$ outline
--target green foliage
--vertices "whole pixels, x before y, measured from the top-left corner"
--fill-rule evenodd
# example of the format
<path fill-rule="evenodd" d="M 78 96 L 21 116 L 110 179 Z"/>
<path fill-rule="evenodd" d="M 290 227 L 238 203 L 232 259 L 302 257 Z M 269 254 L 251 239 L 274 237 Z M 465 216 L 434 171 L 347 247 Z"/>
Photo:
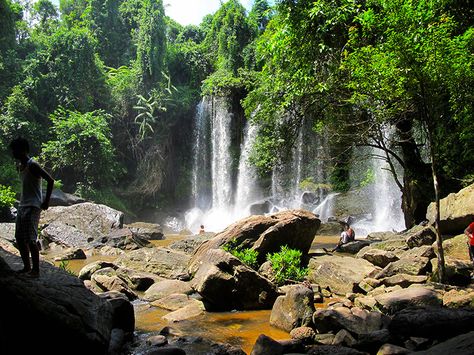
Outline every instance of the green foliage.
<path fill-rule="evenodd" d="M 300 182 L 299 187 L 301 190 L 315 192 L 319 190 L 322 190 L 328 192 L 332 190 L 331 184 L 319 183 L 314 182 L 314 178 L 313 177 L 309 177 Z"/>
<path fill-rule="evenodd" d="M 368 186 L 374 183 L 375 181 L 375 173 L 373 169 L 369 168 L 370 169 L 367 169 L 364 179 L 359 183 L 360 187 L 363 187 Z"/>
<path fill-rule="evenodd" d="M 0 185 L 0 209 L 7 207 L 12 207 L 14 203 L 16 200 L 16 194 L 12 189 L 10 186 Z"/>
<path fill-rule="evenodd" d="M 243 88 L 243 82 L 241 78 L 234 76 L 231 72 L 224 70 L 218 70 L 207 77 L 203 82 L 202 88 L 201 90 L 203 95 L 215 95 L 219 96 L 223 95 L 230 95 L 233 91 Z"/>
<path fill-rule="evenodd" d="M 275 253 L 271 254 L 267 254 L 267 260 L 271 262 L 271 266 L 273 270 L 275 277 L 275 282 L 280 286 L 284 284 L 289 281 L 302 281 L 306 276 L 308 272 L 307 268 L 301 268 L 301 258 L 302 254 L 299 250 L 291 249 L 287 246 L 282 246 L 280 252 Z"/>
<path fill-rule="evenodd" d="M 75 194 L 85 199 L 93 201 L 96 203 L 103 204 L 111 207 L 117 210 L 124 212 L 128 215 L 135 217 L 136 216 L 131 209 L 129 202 L 125 199 L 118 196 L 110 187 L 100 188 L 96 188 L 86 185 L 82 183 L 78 183 L 76 187 Z"/>
<path fill-rule="evenodd" d="M 248 266 L 254 269 L 258 269 L 258 260 L 257 262 L 258 255 L 258 251 L 254 250 L 250 248 L 244 248 L 240 245 L 238 245 L 237 240 L 233 239 L 222 247 L 222 249 L 230 253 L 241 261 Z"/>
<path fill-rule="evenodd" d="M 109 184 L 115 180 L 117 172 L 117 168 L 114 157 L 115 153 L 111 141 L 110 129 L 108 123 L 109 116 L 102 111 L 97 111 L 82 113 L 59 107 L 50 117 L 53 124 L 51 132 L 54 138 L 43 144 L 42 158 L 59 176 L 63 176 L 69 185 L 73 182 L 80 182 L 87 186 L 99 186 Z"/>

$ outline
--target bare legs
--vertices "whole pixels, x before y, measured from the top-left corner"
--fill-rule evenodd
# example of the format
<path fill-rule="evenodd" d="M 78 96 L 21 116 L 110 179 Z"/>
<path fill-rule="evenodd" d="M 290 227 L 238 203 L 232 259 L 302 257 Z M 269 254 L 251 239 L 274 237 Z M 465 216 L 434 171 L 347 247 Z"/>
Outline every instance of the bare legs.
<path fill-rule="evenodd" d="M 36 242 L 32 241 L 29 242 L 23 241 L 18 242 L 18 247 L 24 266 L 24 268 L 19 272 L 24 273 L 30 272 L 29 273 L 34 276 L 39 276 L 39 250 Z M 30 253 L 31 255 L 31 259 L 32 263 L 30 263 Z"/>

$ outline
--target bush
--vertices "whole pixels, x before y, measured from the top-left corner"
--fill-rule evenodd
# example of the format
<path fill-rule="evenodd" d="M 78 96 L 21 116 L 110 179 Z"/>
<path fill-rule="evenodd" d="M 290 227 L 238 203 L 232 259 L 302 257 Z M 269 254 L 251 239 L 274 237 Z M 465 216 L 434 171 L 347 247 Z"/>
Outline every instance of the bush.
<path fill-rule="evenodd" d="M 280 252 L 275 253 L 271 254 L 267 254 L 267 260 L 271 262 L 271 265 L 274 272 L 275 278 L 275 282 L 280 286 L 284 284 L 288 281 L 301 281 L 304 279 L 308 272 L 307 268 L 301 268 L 301 258 L 302 254 L 299 250 L 291 249 L 287 246 L 282 246 Z"/>
<path fill-rule="evenodd" d="M 0 185 L 0 209 L 5 208 L 11 208 L 16 200 L 16 195 L 15 193 L 10 186 Z"/>
<path fill-rule="evenodd" d="M 241 261 L 248 266 L 254 269 L 258 268 L 258 260 L 257 262 L 258 255 L 257 251 L 250 248 L 242 248 L 242 246 L 237 244 L 236 238 L 229 242 L 223 246 L 223 250 L 224 250 L 230 253 Z"/>

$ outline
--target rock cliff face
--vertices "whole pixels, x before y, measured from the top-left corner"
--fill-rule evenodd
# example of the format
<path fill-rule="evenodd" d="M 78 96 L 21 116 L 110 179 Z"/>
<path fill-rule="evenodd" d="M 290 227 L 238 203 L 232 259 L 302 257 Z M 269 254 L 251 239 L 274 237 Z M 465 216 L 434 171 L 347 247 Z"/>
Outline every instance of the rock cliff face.
<path fill-rule="evenodd" d="M 94 294 L 84 286 L 81 280 L 65 272 L 46 263 L 41 263 L 41 277 L 37 279 L 18 274 L 11 269 L 20 269 L 22 265 L 20 259 L 0 248 L 0 287 L 2 291 L 2 297 L 0 323 L 0 353 L 4 354 L 25 353 L 60 353 L 55 347 L 61 344 L 67 344 L 68 352 L 76 353 L 107 354 L 112 330 L 119 327 L 117 323 L 118 319 L 113 306 L 109 301 Z M 132 318 L 126 324 L 134 323 L 133 313 L 127 316 Z"/>
<path fill-rule="evenodd" d="M 458 234 L 463 232 L 463 231 L 472 220 L 474 216 L 474 183 L 456 193 L 449 194 L 447 197 L 440 200 L 440 229 L 442 234 Z M 431 203 L 428 208 L 427 214 L 426 218 L 432 223 L 434 223 L 434 213 L 435 207 L 434 203 Z"/>

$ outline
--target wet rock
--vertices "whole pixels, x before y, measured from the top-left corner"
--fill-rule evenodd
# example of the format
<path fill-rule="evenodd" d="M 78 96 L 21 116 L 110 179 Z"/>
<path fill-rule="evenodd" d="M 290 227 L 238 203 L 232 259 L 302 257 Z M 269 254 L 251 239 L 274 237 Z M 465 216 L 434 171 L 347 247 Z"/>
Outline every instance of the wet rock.
<path fill-rule="evenodd" d="M 80 271 L 78 277 L 82 280 L 89 280 L 91 279 L 91 275 L 97 271 L 104 268 L 110 268 L 117 269 L 118 267 L 113 263 L 106 261 L 95 261 L 83 267 Z"/>
<path fill-rule="evenodd" d="M 362 248 L 357 254 L 357 257 L 368 261 L 374 265 L 384 268 L 390 263 L 399 260 L 399 259 L 393 252 L 369 247 Z"/>
<path fill-rule="evenodd" d="M 459 335 L 444 342 L 438 344 L 424 351 L 416 352 L 416 354 L 423 355 L 443 355 L 447 354 L 466 355 L 470 355 L 473 353 L 474 345 L 474 331 Z"/>
<path fill-rule="evenodd" d="M 454 290 L 454 289 L 447 292 L 443 294 L 443 305 L 450 308 L 470 308 L 474 309 L 474 290 L 470 289 L 471 290 Z"/>
<path fill-rule="evenodd" d="M 165 278 L 174 279 L 187 274 L 187 265 L 190 258 L 189 255 L 165 248 L 142 248 L 118 257 L 115 262 L 118 266 L 133 270 L 152 273 Z"/>
<path fill-rule="evenodd" d="M 73 260 L 82 259 L 86 259 L 87 257 L 85 253 L 82 249 L 78 248 L 72 248 L 65 250 L 65 252 L 61 255 L 55 257 L 54 260 L 57 261 Z"/>
<path fill-rule="evenodd" d="M 257 339 L 251 351 L 250 355 L 283 355 L 284 351 L 283 346 L 277 341 L 263 334 L 261 334 Z"/>
<path fill-rule="evenodd" d="M 190 283 L 178 280 L 164 280 L 156 283 L 146 290 L 143 299 L 149 301 L 155 301 L 173 294 L 179 293 L 184 294 L 192 294 L 193 290 Z"/>
<path fill-rule="evenodd" d="M 377 355 L 398 355 L 407 354 L 411 352 L 411 351 L 405 348 L 396 345 L 390 344 L 385 344 L 380 347 L 380 348 L 377 353 Z"/>
<path fill-rule="evenodd" d="M 153 350 L 146 353 L 146 355 L 186 355 L 186 353 L 184 350 L 177 347 L 173 347 L 169 346 L 171 347 L 165 347 L 154 349 Z"/>
<path fill-rule="evenodd" d="M 105 268 L 99 270 L 92 274 L 91 279 L 93 286 L 97 287 L 103 291 L 116 291 L 122 293 L 127 296 L 128 300 L 133 300 L 138 297 L 136 293 L 128 287 L 125 281 L 121 279 L 113 268 Z"/>
<path fill-rule="evenodd" d="M 233 241 L 243 248 L 252 248 L 258 252 L 258 258 L 260 263 L 265 262 L 267 253 L 274 253 L 280 251 L 281 246 L 286 245 L 290 248 L 300 250 L 303 254 L 307 254 L 310 248 L 315 235 L 320 225 L 320 221 L 313 213 L 303 210 L 287 210 L 267 216 L 250 216 L 235 223 L 230 226 L 210 240 L 200 245 L 193 255 L 189 267 L 191 274 L 195 273 L 199 267 L 203 258 L 209 250 L 220 248 L 228 242 Z"/>
<path fill-rule="evenodd" d="M 425 257 L 410 257 L 408 258 L 403 258 L 397 261 L 393 262 L 389 264 L 381 271 L 374 277 L 378 279 L 389 277 L 398 274 L 422 275 L 431 270 L 430 259 Z"/>
<path fill-rule="evenodd" d="M 160 240 L 164 239 L 163 231 L 160 225 L 151 223 L 140 222 L 137 222 L 124 226 L 130 230 L 133 234 L 141 238 L 148 240 Z"/>
<path fill-rule="evenodd" d="M 437 307 L 426 307 L 422 308 L 410 308 L 404 309 L 394 315 L 389 326 L 389 331 L 394 334 L 406 336 L 420 337 L 439 340 L 448 338 L 474 330 L 474 310 L 458 309 L 453 309 Z"/>
<path fill-rule="evenodd" d="M 186 305 L 186 306 L 175 311 L 169 313 L 162 318 L 169 322 L 178 322 L 188 320 L 199 316 L 204 314 L 204 307 L 202 302 L 197 301 Z"/>
<path fill-rule="evenodd" d="M 354 337 L 347 330 L 343 329 L 341 329 L 335 336 L 333 340 L 332 345 L 341 345 L 349 347 L 353 347 L 356 343 L 356 341 Z"/>
<path fill-rule="evenodd" d="M 389 318 L 378 312 L 370 312 L 357 307 L 351 309 L 344 307 L 338 307 L 333 309 L 318 309 L 313 315 L 313 322 L 315 330 L 321 333 L 336 332 L 342 329 L 347 330 L 354 334 L 367 334 L 385 328 L 389 322 Z"/>
<path fill-rule="evenodd" d="M 216 310 L 224 310 L 267 309 L 271 308 L 278 294 L 275 286 L 267 279 L 261 276 L 256 272 L 248 267 L 239 260 L 230 254 L 220 249 L 209 249 L 205 255 L 201 257 L 201 263 L 192 282 L 193 288 Z"/>
<path fill-rule="evenodd" d="M 356 291 L 359 283 L 365 278 L 377 271 L 377 268 L 366 260 L 349 257 L 329 255 L 315 257 L 310 259 L 308 267 L 309 271 L 307 279 L 311 282 L 316 283 L 324 287 L 329 287 L 331 291 L 340 294 L 344 294 Z"/>
<path fill-rule="evenodd" d="M 440 200 L 440 222 L 439 226 L 442 234 L 455 234 L 462 233 L 466 227 L 472 220 L 474 216 L 474 183 L 456 193 L 452 193 Z M 427 218 L 433 225 L 434 221 L 434 213 L 435 207 L 434 203 L 431 203 L 428 208 L 427 214 Z"/>
<path fill-rule="evenodd" d="M 216 235 L 213 233 L 202 233 L 204 234 L 199 234 L 191 236 L 181 240 L 173 242 L 169 246 L 170 249 L 182 252 L 187 254 L 191 254 L 204 242 L 212 238 Z"/>
<path fill-rule="evenodd" d="M 125 344 L 125 334 L 123 330 L 118 328 L 114 328 L 111 332 L 109 345 L 108 352 L 111 355 L 120 354 L 124 344 Z"/>
<path fill-rule="evenodd" d="M 466 261 L 445 257 L 445 282 L 451 285 L 462 286 L 466 286 L 471 283 L 471 273 L 473 269 L 473 265 L 471 261 Z M 433 271 L 431 275 L 430 280 L 435 282 L 439 282 L 438 273 L 438 263 L 437 259 L 432 259 L 431 262 Z"/>
<path fill-rule="evenodd" d="M 430 226 L 421 228 L 417 226 L 412 229 L 408 231 L 403 234 L 405 236 L 407 245 L 411 248 L 418 247 L 425 245 L 430 245 L 436 240 L 436 236 L 434 228 Z"/>
<path fill-rule="evenodd" d="M 148 345 L 156 347 L 159 347 L 167 344 L 168 342 L 165 336 L 161 335 L 155 335 L 148 337 L 146 341 Z"/>
<path fill-rule="evenodd" d="M 75 227 L 78 230 L 95 238 L 108 234 L 113 229 L 118 229 L 123 227 L 123 213 L 104 205 L 96 204 L 90 202 L 86 202 L 65 207 L 52 207 L 42 213 L 41 218 L 41 224 L 61 224 Z"/>
<path fill-rule="evenodd" d="M 44 262 L 40 264 L 41 275 L 39 279 L 20 276 L 10 269 L 22 264 L 20 259 L 0 249 L 0 287 L 2 291 L 2 301 L 4 305 L 1 316 L 2 350 L 5 354 L 25 353 L 51 353 L 51 343 L 44 340 L 50 338 L 52 334 L 66 344 L 74 344 L 74 352 L 102 354 L 107 352 L 113 327 L 113 310 L 111 305 L 85 288 L 81 280 L 67 273 Z M 25 334 L 29 335 L 25 342 Z M 18 329 L 23 329 L 19 334 Z"/>
<path fill-rule="evenodd" d="M 365 247 L 369 246 L 371 244 L 369 241 L 365 240 L 355 240 L 355 241 L 344 244 L 340 247 L 340 252 L 352 254 L 357 254 L 359 251 Z"/>
<path fill-rule="evenodd" d="M 376 352 L 382 345 L 393 341 L 393 337 L 387 329 L 382 329 L 369 333 L 365 334 L 361 334 L 357 336 L 357 342 L 354 346 L 359 350 L 367 351 L 372 354 L 376 353 Z"/>
<path fill-rule="evenodd" d="M 271 205 L 270 201 L 260 201 L 262 202 L 257 202 L 252 204 L 250 207 L 250 214 L 253 215 L 264 215 L 270 212 L 271 206 Z"/>
<path fill-rule="evenodd" d="M 442 302 L 437 292 L 427 288 L 421 287 L 410 287 L 408 288 L 386 293 L 375 296 L 376 306 L 379 310 L 387 314 L 393 314 L 405 308 L 415 306 L 441 306 Z"/>
<path fill-rule="evenodd" d="M 288 332 L 295 328 L 310 325 L 312 320 L 312 316 L 315 310 L 314 305 L 314 294 L 312 290 L 302 285 L 293 285 L 288 290 L 284 296 L 279 296 L 274 303 L 270 317 L 270 324 L 275 327 L 282 329 Z"/>

